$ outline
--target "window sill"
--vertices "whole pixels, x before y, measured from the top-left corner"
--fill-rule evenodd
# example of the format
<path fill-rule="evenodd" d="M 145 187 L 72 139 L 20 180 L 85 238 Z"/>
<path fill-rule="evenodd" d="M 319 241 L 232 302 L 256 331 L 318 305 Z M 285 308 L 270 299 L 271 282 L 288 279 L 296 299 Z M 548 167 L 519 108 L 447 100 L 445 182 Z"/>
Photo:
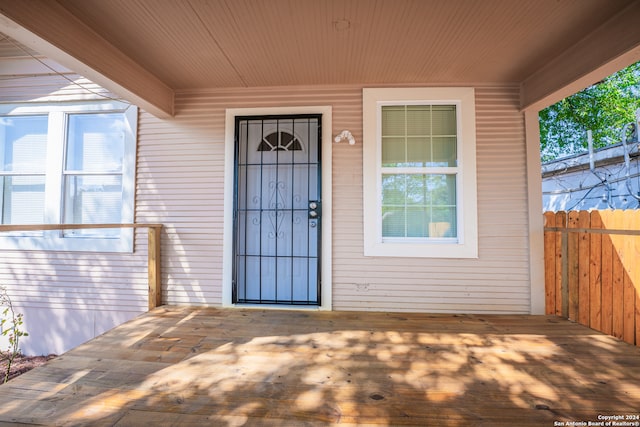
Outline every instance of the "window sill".
<path fill-rule="evenodd" d="M 457 243 L 434 242 L 432 243 L 395 243 L 367 242 L 365 238 L 364 256 L 373 257 L 390 257 L 413 258 L 467 258 L 469 259 L 478 258 L 478 251 L 476 242 L 468 242 L 463 244 Z"/>

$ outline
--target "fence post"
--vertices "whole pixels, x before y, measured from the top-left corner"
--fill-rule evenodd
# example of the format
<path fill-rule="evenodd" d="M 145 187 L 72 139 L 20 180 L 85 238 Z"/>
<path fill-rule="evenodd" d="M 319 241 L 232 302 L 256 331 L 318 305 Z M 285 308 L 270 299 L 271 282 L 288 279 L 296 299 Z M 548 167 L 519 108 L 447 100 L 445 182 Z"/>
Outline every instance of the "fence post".
<path fill-rule="evenodd" d="M 162 305 L 161 280 L 161 254 L 160 250 L 161 244 L 161 227 L 148 227 L 148 300 L 149 310 L 151 310 L 161 305 Z"/>

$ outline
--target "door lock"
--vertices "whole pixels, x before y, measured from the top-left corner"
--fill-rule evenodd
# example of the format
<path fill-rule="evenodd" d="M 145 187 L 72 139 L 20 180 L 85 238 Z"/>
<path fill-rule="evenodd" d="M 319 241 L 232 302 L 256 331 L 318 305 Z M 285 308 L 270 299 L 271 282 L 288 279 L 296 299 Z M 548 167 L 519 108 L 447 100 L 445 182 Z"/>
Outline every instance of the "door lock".
<path fill-rule="evenodd" d="M 308 215 L 309 219 L 318 219 L 320 214 L 319 211 L 319 202 L 317 201 L 309 201 L 308 206 Z"/>

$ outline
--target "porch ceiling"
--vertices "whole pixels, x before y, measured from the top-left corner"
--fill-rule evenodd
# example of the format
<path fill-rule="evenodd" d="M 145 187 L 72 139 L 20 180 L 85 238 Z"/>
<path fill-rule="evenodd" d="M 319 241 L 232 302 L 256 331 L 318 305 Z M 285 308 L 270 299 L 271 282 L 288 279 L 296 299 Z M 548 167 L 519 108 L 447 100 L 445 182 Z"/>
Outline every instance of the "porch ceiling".
<path fill-rule="evenodd" d="M 339 84 L 450 84 L 505 83 L 528 84 L 533 92 L 525 95 L 524 106 L 536 101 L 560 85 L 567 84 L 640 45 L 640 5 L 634 0 L 457 0 L 435 1 L 409 0 L 269 0 L 221 0 L 209 1 L 187 0 L 31 0 L 27 2 L 0 0 L 0 31 L 72 69 L 87 74 L 95 73 L 116 84 L 121 89 L 140 97 L 169 115 L 174 91 L 209 88 Z M 106 83 L 93 75 L 86 75 L 101 84 Z"/>

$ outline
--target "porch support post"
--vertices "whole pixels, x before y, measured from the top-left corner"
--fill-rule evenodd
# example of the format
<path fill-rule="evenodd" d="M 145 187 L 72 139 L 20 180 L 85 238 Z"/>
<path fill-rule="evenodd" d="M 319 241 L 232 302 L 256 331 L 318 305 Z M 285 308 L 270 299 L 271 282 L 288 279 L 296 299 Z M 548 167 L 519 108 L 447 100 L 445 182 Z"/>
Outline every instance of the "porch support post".
<path fill-rule="evenodd" d="M 148 305 L 150 310 L 162 305 L 161 278 L 161 230 L 162 230 L 161 226 L 148 227 Z"/>
<path fill-rule="evenodd" d="M 545 288 L 544 265 L 544 226 L 542 206 L 542 179 L 541 175 L 540 146 L 538 111 L 534 109 L 525 111 L 525 127 L 527 168 L 528 222 L 530 281 L 530 313 L 538 315 L 545 314 Z"/>

